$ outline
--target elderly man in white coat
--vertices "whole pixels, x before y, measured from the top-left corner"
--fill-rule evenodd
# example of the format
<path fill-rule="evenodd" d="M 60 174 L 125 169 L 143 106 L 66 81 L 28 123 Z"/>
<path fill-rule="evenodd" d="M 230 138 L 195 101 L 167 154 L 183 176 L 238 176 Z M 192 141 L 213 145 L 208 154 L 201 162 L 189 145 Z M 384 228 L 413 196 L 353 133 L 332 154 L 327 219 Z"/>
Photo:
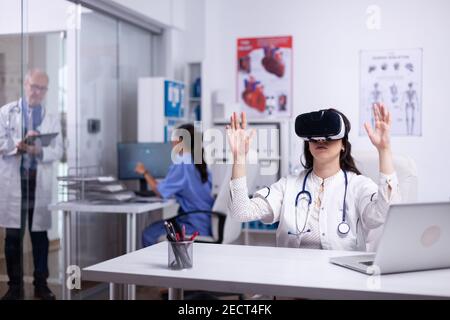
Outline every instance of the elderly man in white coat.
<path fill-rule="evenodd" d="M 51 200 L 52 190 L 53 163 L 62 157 L 62 141 L 59 117 L 46 112 L 42 104 L 48 88 L 49 79 L 46 73 L 34 68 L 27 73 L 24 82 L 24 97 L 0 108 L 0 226 L 6 228 L 5 251 L 9 289 L 3 298 L 4 300 L 24 299 L 23 278 L 23 238 L 28 222 L 32 244 L 34 267 L 34 274 L 35 297 L 48 300 L 54 300 L 55 296 L 49 289 L 47 285 L 48 271 L 48 255 L 49 243 L 47 231 L 51 226 L 51 214 L 47 207 Z M 59 133 L 49 144 L 40 142 L 38 138 L 31 139 L 28 137 L 47 133 Z"/>

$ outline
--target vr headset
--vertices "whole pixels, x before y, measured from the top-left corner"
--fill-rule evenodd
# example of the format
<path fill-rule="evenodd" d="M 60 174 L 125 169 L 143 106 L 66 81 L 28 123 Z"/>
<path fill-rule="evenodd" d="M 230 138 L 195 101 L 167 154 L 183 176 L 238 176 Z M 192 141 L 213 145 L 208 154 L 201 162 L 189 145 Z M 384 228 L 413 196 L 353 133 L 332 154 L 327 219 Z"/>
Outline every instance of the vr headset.
<path fill-rule="evenodd" d="M 321 110 L 319 111 L 301 114 L 296 118 L 295 125 L 295 131 L 298 136 L 306 141 L 331 140 L 338 140 L 344 138 L 346 130 L 343 118 L 339 113 L 331 110 Z"/>

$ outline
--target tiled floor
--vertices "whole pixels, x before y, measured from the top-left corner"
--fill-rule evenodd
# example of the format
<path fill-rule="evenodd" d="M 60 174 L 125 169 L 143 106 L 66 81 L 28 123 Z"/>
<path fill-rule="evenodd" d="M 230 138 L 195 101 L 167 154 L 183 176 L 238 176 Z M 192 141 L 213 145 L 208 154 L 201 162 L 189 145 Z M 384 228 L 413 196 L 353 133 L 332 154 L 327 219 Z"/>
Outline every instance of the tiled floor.
<path fill-rule="evenodd" d="M 98 299 L 105 300 L 109 298 L 108 286 L 104 284 L 89 282 L 82 282 L 81 290 L 73 293 L 73 299 Z M 59 258 L 60 250 L 56 249 L 49 252 L 49 268 L 50 276 L 48 280 L 49 289 L 55 294 L 57 299 L 61 299 L 62 295 L 61 285 L 58 276 L 59 267 L 60 263 Z M 31 252 L 24 255 L 24 279 L 25 299 L 30 300 L 34 300 L 34 288 L 32 284 L 33 264 Z M 142 287 L 138 286 L 136 292 L 136 299 L 149 299 L 156 300 L 161 299 L 160 288 Z M 6 265 L 4 259 L 0 259 L 0 298 L 7 292 L 8 288 L 7 283 L 8 279 L 6 275 Z"/>
<path fill-rule="evenodd" d="M 58 277 L 59 263 L 59 249 L 51 250 L 49 257 L 49 268 L 50 276 L 48 280 L 49 287 L 56 296 L 59 300 L 61 296 L 61 286 L 57 278 Z M 32 284 L 33 278 L 32 276 L 33 272 L 33 263 L 32 256 L 31 252 L 24 255 L 24 277 L 25 287 L 24 285 L 26 299 L 34 299 L 34 288 Z M 0 259 L 0 296 L 3 296 L 6 292 L 8 288 L 7 283 L 8 279 L 6 275 L 6 264 L 4 259 Z"/>

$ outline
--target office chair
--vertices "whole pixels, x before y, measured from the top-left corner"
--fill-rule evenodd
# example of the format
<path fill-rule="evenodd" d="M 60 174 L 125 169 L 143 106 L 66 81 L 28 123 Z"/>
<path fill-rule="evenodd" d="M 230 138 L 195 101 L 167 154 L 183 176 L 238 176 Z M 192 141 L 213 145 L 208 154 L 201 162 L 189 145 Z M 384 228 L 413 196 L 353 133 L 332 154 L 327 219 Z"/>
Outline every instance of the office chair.
<path fill-rule="evenodd" d="M 240 235 L 242 230 L 242 223 L 239 222 L 232 219 L 227 219 L 229 212 L 228 206 L 230 197 L 229 182 L 231 178 L 232 168 L 230 164 L 221 164 L 220 168 L 224 173 L 223 178 L 220 184 L 220 188 L 215 199 L 214 204 L 211 211 L 194 211 L 182 213 L 166 220 L 171 222 L 176 225 L 174 222 L 176 218 L 181 216 L 191 214 L 206 213 L 211 214 L 211 220 L 212 236 L 203 236 L 201 235 L 196 238 L 196 242 L 205 243 L 221 243 L 226 244 L 234 242 Z"/>
<path fill-rule="evenodd" d="M 412 159 L 406 156 L 396 155 L 394 153 L 393 157 L 394 167 L 398 176 L 401 198 L 402 203 L 409 203 L 416 202 L 417 200 L 418 178 L 416 164 Z M 379 178 L 379 161 L 378 154 L 375 150 L 371 151 L 362 151 L 358 150 L 352 152 L 357 167 L 362 174 L 372 179 L 376 183 L 378 184 Z M 383 226 L 378 227 L 378 228 L 370 230 L 366 236 L 366 251 L 376 252 L 383 230 Z"/>
<path fill-rule="evenodd" d="M 218 244 L 223 242 L 224 229 L 226 218 L 226 213 L 221 212 L 212 210 L 211 211 L 198 210 L 192 211 L 180 213 L 176 216 L 165 220 L 172 223 L 178 233 L 181 234 L 181 228 L 176 221 L 176 219 L 182 216 L 196 214 L 201 214 L 205 213 L 211 215 L 211 228 L 217 232 L 213 232 L 212 236 L 204 236 L 200 235 L 196 238 L 195 242 L 202 243 L 216 243 Z"/>
<path fill-rule="evenodd" d="M 211 220 L 212 236 L 198 236 L 195 241 L 201 243 L 212 243 L 221 244 L 232 243 L 240 236 L 242 228 L 242 224 L 238 221 L 231 219 L 227 219 L 229 212 L 228 206 L 230 197 L 229 182 L 231 178 L 232 166 L 223 164 L 221 168 L 224 172 L 223 181 L 221 181 L 220 188 L 211 211 L 194 211 L 182 213 L 166 220 L 172 222 L 176 228 L 180 228 L 176 226 L 175 219 L 180 216 L 191 214 L 206 213 L 211 214 Z M 185 299 L 190 300 L 216 300 L 220 297 L 236 296 L 242 301 L 245 295 L 233 293 L 213 292 L 194 290 L 190 290 L 185 292 Z M 167 299 L 167 293 L 162 294 L 162 299 Z"/>

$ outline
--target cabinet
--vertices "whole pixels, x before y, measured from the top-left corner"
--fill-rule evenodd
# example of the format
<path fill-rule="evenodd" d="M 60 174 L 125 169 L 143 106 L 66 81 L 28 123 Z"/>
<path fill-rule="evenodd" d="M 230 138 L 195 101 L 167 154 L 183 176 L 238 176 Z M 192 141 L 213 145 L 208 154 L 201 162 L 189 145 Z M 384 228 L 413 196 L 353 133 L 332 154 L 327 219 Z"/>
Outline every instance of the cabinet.
<path fill-rule="evenodd" d="M 186 122 L 185 111 L 185 83 L 160 77 L 150 77 L 148 78 L 140 78 L 138 82 L 138 142 L 165 142 L 170 141 L 172 130 L 182 123 Z"/>
<path fill-rule="evenodd" d="M 187 119 L 191 122 L 196 121 L 202 121 L 202 62 L 192 62 L 186 64 L 185 76 L 186 90 L 188 98 L 186 100 L 185 106 L 187 115 Z"/>

